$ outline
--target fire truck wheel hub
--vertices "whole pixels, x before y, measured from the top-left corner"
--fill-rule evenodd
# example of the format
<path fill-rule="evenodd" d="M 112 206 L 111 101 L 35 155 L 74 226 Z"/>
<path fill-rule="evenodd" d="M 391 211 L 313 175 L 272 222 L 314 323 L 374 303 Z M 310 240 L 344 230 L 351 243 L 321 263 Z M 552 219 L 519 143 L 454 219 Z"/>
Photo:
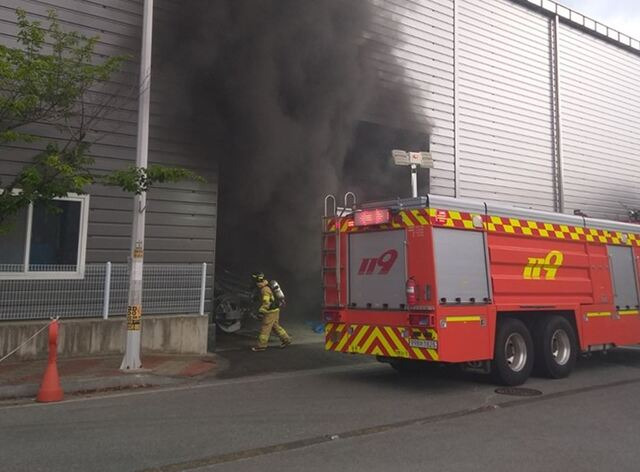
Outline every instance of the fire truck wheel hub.
<path fill-rule="evenodd" d="M 507 337 L 505 344 L 505 358 L 510 369 L 515 372 L 520 372 L 525 367 L 527 360 L 527 348 L 525 340 L 521 334 L 514 332 Z"/>
<path fill-rule="evenodd" d="M 569 337 L 565 331 L 558 329 L 553 334 L 551 338 L 551 352 L 553 357 L 555 361 L 558 365 L 564 365 L 568 362 L 571 355 L 571 345 Z"/>

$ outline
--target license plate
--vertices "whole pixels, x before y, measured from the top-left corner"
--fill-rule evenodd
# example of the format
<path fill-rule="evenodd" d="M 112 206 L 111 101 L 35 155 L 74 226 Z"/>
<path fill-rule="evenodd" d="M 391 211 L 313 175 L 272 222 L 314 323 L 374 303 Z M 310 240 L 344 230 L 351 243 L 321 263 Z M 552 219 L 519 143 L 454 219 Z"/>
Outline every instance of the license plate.
<path fill-rule="evenodd" d="M 416 339 L 409 339 L 409 346 L 412 347 L 420 348 L 433 349 L 437 349 L 438 345 L 437 341 L 432 340 Z"/>

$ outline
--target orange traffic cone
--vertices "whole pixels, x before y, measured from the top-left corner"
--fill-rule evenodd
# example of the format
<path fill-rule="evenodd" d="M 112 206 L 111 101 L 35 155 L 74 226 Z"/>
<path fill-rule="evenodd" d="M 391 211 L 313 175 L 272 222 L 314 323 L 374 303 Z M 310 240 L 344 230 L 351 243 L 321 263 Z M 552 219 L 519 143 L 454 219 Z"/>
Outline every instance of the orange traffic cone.
<path fill-rule="evenodd" d="M 63 400 L 63 392 L 60 383 L 57 366 L 57 348 L 58 326 L 58 321 L 54 320 L 49 326 L 49 345 L 48 364 L 37 396 L 36 401 L 41 402 L 56 402 Z"/>

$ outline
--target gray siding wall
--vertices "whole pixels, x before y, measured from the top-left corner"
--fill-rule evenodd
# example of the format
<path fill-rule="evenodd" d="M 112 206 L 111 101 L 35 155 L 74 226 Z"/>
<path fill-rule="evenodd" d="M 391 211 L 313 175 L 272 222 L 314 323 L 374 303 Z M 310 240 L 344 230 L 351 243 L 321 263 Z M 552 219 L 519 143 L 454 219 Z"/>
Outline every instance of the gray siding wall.
<path fill-rule="evenodd" d="M 554 210 L 552 124 L 551 67 L 549 19 L 521 6 L 504 0 L 458 0 L 458 47 L 456 56 L 458 77 L 458 158 L 460 174 L 460 196 L 498 202 L 507 201 L 548 210 Z"/>
<path fill-rule="evenodd" d="M 436 168 L 432 175 L 432 193 L 508 203 L 545 210 L 555 210 L 558 206 L 554 119 L 554 57 L 552 52 L 553 2 L 545 1 L 545 11 L 524 0 L 372 0 L 384 24 L 394 23 L 392 57 L 376 57 L 376 63 L 381 74 L 397 81 L 403 73 L 417 113 L 425 113 L 433 124 L 432 147 Z M 565 182 L 565 213 L 579 209 L 594 217 L 625 218 L 625 211 L 621 202 L 632 207 L 640 207 L 639 173 L 637 161 L 640 156 L 640 85 L 640 53 L 561 18 L 559 37 L 560 84 Z M 622 35 L 620 40 L 638 50 L 638 42 Z M 597 29 L 615 40 L 618 36 L 601 28 Z M 570 15 L 576 21 L 583 21 L 579 15 Z M 569 10 L 561 9 L 559 14 L 567 16 Z"/>
<path fill-rule="evenodd" d="M 621 203 L 637 208 L 640 201 L 640 101 L 640 56 L 566 25 L 560 25 L 560 77 L 563 115 L 566 203 L 568 208 L 579 208 L 594 217 L 623 216 L 625 212 Z"/>
<path fill-rule="evenodd" d="M 190 144 L 184 133 L 173 128 L 163 108 L 163 97 L 170 93 L 171 83 L 154 69 L 152 83 L 149 162 L 190 167 L 208 180 L 206 184 L 184 183 L 154 187 L 149 193 L 147 217 L 145 261 L 169 263 L 213 263 L 216 225 L 217 183 L 216 169 L 211 156 L 204 156 Z M 130 58 L 121 72 L 113 77 L 111 89 L 118 91 L 117 109 L 96 125 L 102 135 L 92 148 L 91 153 L 95 158 L 95 170 L 106 171 L 122 168 L 135 163 L 135 154 L 137 123 L 137 86 L 142 14 L 142 2 L 133 0 L 109 0 L 99 1 L 77 0 L 4 0 L 0 6 L 0 41 L 4 44 L 15 44 L 15 8 L 24 8 L 31 18 L 45 20 L 48 10 L 55 9 L 64 28 L 100 38 L 96 48 L 97 60 L 110 55 L 126 55 Z M 87 262 L 126 262 L 129 251 L 133 202 L 131 196 L 117 190 L 97 186 L 91 189 L 90 211 L 87 246 Z M 37 151 L 39 143 L 0 150 L 0 175 L 3 180 L 16 173 Z M 168 0 L 160 0 L 155 3 L 154 28 L 162 27 Z M 56 131 L 50 127 L 34 126 L 32 131 L 46 138 L 56 139 Z"/>
<path fill-rule="evenodd" d="M 152 74 L 149 162 L 189 167 L 207 180 L 206 184 L 184 183 L 155 186 L 148 194 L 147 206 L 145 263 L 209 263 L 206 310 L 210 310 L 214 267 L 217 202 L 217 170 L 212 157 L 203 154 L 190 143 L 184 130 L 175 129 L 167 115 L 164 98 L 171 92 L 172 82 L 154 67 Z M 96 47 L 96 60 L 113 55 L 125 55 L 129 57 L 121 72 L 114 76 L 109 90 L 118 92 L 117 108 L 96 126 L 101 135 L 91 149 L 96 171 L 109 171 L 135 164 L 137 121 L 137 86 L 141 38 L 142 2 L 137 0 L 4 0 L 0 6 L 0 40 L 1 44 L 15 45 L 16 23 L 15 8 L 21 8 L 27 11 L 31 19 L 45 20 L 48 10 L 56 10 L 63 27 L 101 38 Z M 96 186 L 91 190 L 86 262 L 126 262 L 129 254 L 133 203 L 132 196 L 115 189 Z M 5 180 L 14 175 L 37 151 L 42 142 L 0 150 L 0 179 Z M 171 0 L 156 0 L 154 11 L 154 30 L 159 30 L 167 18 L 167 5 Z M 45 138 L 56 139 L 56 131 L 50 127 L 34 126 L 31 131 Z"/>
<path fill-rule="evenodd" d="M 428 117 L 432 129 L 431 138 L 431 150 L 437 157 L 434 168 L 431 172 L 431 192 L 453 196 L 454 171 L 453 68 L 453 4 L 451 0 L 371 0 L 375 12 L 374 33 L 382 40 L 387 36 L 390 48 L 389 52 L 379 53 L 370 58 L 384 80 L 394 83 L 405 82 L 407 94 L 412 100 L 414 114 Z M 386 117 L 382 115 L 373 118 L 384 123 Z M 391 25 L 393 30 L 389 31 Z"/>

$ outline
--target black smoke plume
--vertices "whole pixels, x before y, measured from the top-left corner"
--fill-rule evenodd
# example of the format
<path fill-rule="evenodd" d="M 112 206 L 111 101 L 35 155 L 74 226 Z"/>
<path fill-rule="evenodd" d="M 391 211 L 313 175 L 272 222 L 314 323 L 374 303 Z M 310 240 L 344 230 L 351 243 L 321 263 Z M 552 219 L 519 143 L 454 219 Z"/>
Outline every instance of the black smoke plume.
<path fill-rule="evenodd" d="M 384 187 L 398 187 L 382 171 L 388 171 L 388 148 L 373 154 L 365 136 L 359 138 L 362 154 L 352 146 L 364 119 L 378 120 L 394 128 L 428 130 L 427 124 L 412 112 L 404 82 L 391 74 L 386 78 L 377 71 L 374 58 L 389 58 L 394 41 L 393 18 L 379 19 L 368 0 L 193 0 L 177 3 L 160 35 L 160 69 L 181 85 L 174 96 L 176 116 L 193 130 L 193 136 L 219 168 L 219 204 L 216 260 L 218 266 L 247 275 L 253 270 L 262 270 L 281 281 L 293 303 L 290 311 L 317 317 L 320 291 L 320 221 L 323 195 L 348 190 L 349 182 L 366 191 L 367 171 L 375 170 L 376 197 Z M 408 187 L 408 174 L 401 187 Z M 393 139 L 385 141 L 383 147 L 392 144 Z M 384 37 L 374 31 L 385 30 Z"/>

